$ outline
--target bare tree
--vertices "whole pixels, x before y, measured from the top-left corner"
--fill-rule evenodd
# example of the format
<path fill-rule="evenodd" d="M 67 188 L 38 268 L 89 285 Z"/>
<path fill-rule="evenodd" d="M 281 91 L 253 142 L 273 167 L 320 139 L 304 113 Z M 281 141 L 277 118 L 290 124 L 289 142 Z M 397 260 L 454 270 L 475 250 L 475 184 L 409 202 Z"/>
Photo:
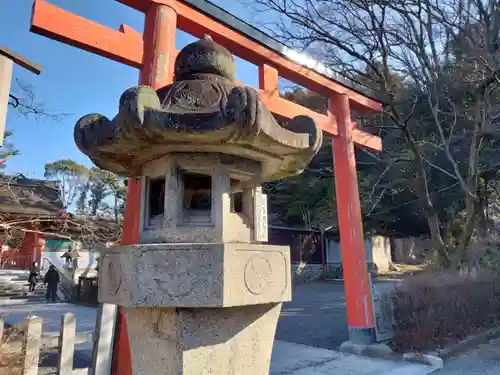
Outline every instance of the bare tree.
<path fill-rule="evenodd" d="M 272 22 L 264 24 L 273 36 L 294 47 L 307 51 L 336 70 L 376 91 L 385 103 L 383 115 L 391 121 L 380 125 L 387 132 L 397 132 L 404 141 L 408 152 L 386 156 L 372 155 L 375 160 L 385 160 L 387 166 L 383 174 L 399 166 L 398 160 L 410 161 L 415 175 L 413 186 L 426 216 L 431 236 L 445 266 L 456 264 L 466 260 L 466 249 L 475 227 L 479 202 L 477 191 L 482 164 L 481 160 L 489 140 L 495 136 L 498 118 L 499 54 L 500 7 L 492 0 L 253 0 L 256 10 L 270 12 Z M 465 206 L 466 220 L 453 258 L 448 244 L 443 237 L 443 227 L 431 193 L 429 174 L 430 169 L 452 178 L 461 188 Z M 441 153 L 447 161 L 443 166 L 431 162 L 430 153 Z M 424 135 L 419 129 L 424 125 L 431 128 Z M 381 196 L 373 194 L 375 204 Z"/>
<path fill-rule="evenodd" d="M 57 190 L 57 185 L 51 182 L 27 179 L 22 176 L 3 176 L 0 180 L 0 193 L 4 205 L 0 214 L 0 232 L 2 236 L 3 243 L 13 248 L 20 248 L 27 233 L 37 233 L 63 239 L 78 240 L 87 245 L 98 243 L 104 244 L 108 242 L 115 242 L 120 236 L 121 228 L 114 220 L 96 217 L 91 217 L 83 215 L 74 215 L 65 211 L 60 194 Z"/>
<path fill-rule="evenodd" d="M 14 213 L 4 212 L 0 213 L 0 232 L 2 236 L 3 244 L 10 244 L 14 248 L 20 248 L 26 234 L 32 232 L 73 240 L 78 240 L 86 244 L 115 242 L 121 234 L 121 228 L 112 221 L 83 216 L 79 217 L 67 213 L 65 209 L 73 203 L 80 186 L 86 181 L 88 172 L 86 167 L 77 164 L 71 160 L 60 160 L 46 165 L 46 176 L 60 180 L 60 195 L 57 199 L 62 202 L 60 213 L 55 212 L 51 214 L 37 213 L 37 209 L 46 205 L 50 205 L 55 202 L 45 202 L 29 189 L 19 192 L 19 185 L 15 181 L 18 176 L 0 176 L 0 195 L 7 201 L 7 206 L 12 209 Z M 58 122 L 70 114 L 47 110 L 43 102 L 38 99 L 33 85 L 17 80 L 9 96 L 9 106 L 21 116 L 39 121 L 47 120 Z M 0 149 L 0 159 L 15 155 L 19 152 L 12 143 L 7 142 Z M 22 214 L 15 214 L 18 210 L 27 211 Z M 12 132 L 6 132 L 7 138 Z"/>
<path fill-rule="evenodd" d="M 45 104 L 37 98 L 35 87 L 31 84 L 18 80 L 16 80 L 9 96 L 9 105 L 21 115 L 25 117 L 31 117 L 40 120 L 60 121 L 69 114 L 63 113 L 47 110 Z"/>
<path fill-rule="evenodd" d="M 87 167 L 81 164 L 76 163 L 73 159 L 62 159 L 46 164 L 44 177 L 58 181 L 60 187 L 61 199 L 63 203 L 64 209 L 70 209 L 76 198 L 81 190 L 87 183 L 89 176 L 89 171 Z"/>

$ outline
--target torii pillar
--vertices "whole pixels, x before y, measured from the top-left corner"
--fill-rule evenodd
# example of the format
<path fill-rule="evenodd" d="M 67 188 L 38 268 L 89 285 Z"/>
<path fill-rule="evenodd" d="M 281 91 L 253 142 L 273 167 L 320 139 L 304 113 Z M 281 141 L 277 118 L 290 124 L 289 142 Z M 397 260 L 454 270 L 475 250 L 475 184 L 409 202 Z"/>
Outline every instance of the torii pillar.
<path fill-rule="evenodd" d="M 191 1 L 161 0 L 117 0 L 145 14 L 144 36 L 124 24 L 117 31 L 85 19 L 50 4 L 43 0 L 35 0 L 34 4 L 31 31 L 131 66 L 140 69 L 140 83 L 158 89 L 173 81 L 173 62 L 176 55 L 175 38 L 177 27 L 199 38 L 206 32 L 233 53 L 259 66 L 259 92 L 261 100 L 275 115 L 284 118 L 292 118 L 300 114 L 309 116 L 319 123 L 323 130 L 333 136 L 334 164 L 348 322 L 351 341 L 358 343 L 369 343 L 374 335 L 374 321 L 371 285 L 366 263 L 354 149 L 354 144 L 375 151 L 381 150 L 381 139 L 357 128 L 350 118 L 350 106 L 354 105 L 362 111 L 381 111 L 381 103 L 294 62 L 208 15 L 189 5 Z M 327 115 L 323 115 L 283 99 L 278 96 L 278 74 L 288 79 L 329 98 L 330 107 Z M 134 178 L 128 181 L 128 189 L 122 244 L 135 244 L 139 242 L 141 188 Z M 119 312 L 115 341 L 113 374 L 131 375 L 130 351 L 124 316 Z"/>

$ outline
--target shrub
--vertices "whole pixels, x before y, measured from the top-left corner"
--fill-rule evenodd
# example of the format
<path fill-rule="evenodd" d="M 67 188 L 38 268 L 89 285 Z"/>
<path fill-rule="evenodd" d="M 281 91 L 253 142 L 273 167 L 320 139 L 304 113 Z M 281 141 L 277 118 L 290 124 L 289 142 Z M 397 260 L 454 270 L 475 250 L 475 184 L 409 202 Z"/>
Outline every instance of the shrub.
<path fill-rule="evenodd" d="M 474 278 L 460 276 L 456 274 L 432 272 L 424 272 L 419 274 L 406 277 L 396 289 L 393 295 L 394 307 L 394 314 L 397 336 L 393 341 L 394 349 L 398 351 L 425 350 L 435 349 L 449 343 L 458 341 L 477 331 L 494 326 L 500 316 L 500 276 L 484 272 Z"/>

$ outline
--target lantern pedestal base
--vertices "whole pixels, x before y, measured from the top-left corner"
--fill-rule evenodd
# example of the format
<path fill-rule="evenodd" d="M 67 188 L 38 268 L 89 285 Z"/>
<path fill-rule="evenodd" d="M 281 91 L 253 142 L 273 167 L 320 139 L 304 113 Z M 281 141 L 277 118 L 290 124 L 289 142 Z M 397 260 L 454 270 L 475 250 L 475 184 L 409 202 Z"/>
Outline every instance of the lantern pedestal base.
<path fill-rule="evenodd" d="M 233 243 L 228 244 L 166 244 L 123 246 L 107 252 L 102 259 L 99 295 L 100 302 L 113 303 L 124 307 L 130 343 L 133 374 L 197 375 L 206 374 L 268 375 L 276 327 L 282 303 L 291 299 L 289 247 L 254 244 Z"/>
<path fill-rule="evenodd" d="M 281 303 L 225 308 L 199 309 L 173 308 L 125 308 L 131 351 L 133 375 L 145 374 L 188 375 L 209 374 L 268 375 L 275 331 L 281 308 Z"/>

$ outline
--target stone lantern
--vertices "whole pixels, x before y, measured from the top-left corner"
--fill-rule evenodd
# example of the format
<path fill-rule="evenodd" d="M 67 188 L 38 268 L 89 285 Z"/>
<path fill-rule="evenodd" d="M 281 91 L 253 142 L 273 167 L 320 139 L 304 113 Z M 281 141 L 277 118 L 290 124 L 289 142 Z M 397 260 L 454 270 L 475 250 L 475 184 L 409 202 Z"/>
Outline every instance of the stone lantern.
<path fill-rule="evenodd" d="M 291 276 L 289 247 L 264 244 L 267 240 L 267 201 L 261 187 L 262 183 L 301 173 L 318 150 L 322 141 L 321 131 L 310 117 L 298 116 L 283 128 L 259 99 L 257 90 L 235 85 L 235 64 L 232 56 L 226 49 L 206 37 L 185 47 L 175 61 L 175 82 L 157 91 L 145 86 L 129 88 L 120 98 L 118 115 L 112 120 L 95 113 L 81 118 L 75 128 L 75 143 L 97 165 L 120 175 L 141 178 L 142 188 L 140 243 L 132 246 L 117 246 L 104 253 L 100 262 L 99 301 L 124 306 L 130 342 L 133 374 L 215 374 L 262 375 L 268 373 L 276 326 L 282 302 L 291 300 Z"/>

